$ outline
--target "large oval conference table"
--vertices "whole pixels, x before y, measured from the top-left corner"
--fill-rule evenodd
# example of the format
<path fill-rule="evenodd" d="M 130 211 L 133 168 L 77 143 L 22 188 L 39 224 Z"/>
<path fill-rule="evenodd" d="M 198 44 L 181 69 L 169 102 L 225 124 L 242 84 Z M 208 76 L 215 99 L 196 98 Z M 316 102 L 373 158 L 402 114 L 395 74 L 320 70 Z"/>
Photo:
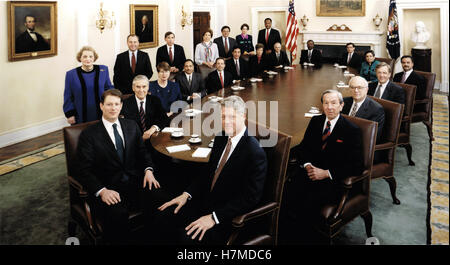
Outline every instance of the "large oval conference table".
<path fill-rule="evenodd" d="M 245 102 L 250 101 L 266 101 L 266 121 L 255 120 L 258 124 L 263 124 L 267 127 L 271 127 L 269 116 L 271 110 L 269 102 L 274 101 L 278 102 L 278 119 L 277 130 L 286 134 L 292 136 L 291 148 L 300 143 L 310 120 L 305 114 L 313 107 L 317 107 L 322 113 L 322 105 L 320 101 L 321 94 L 324 90 L 331 89 L 336 89 L 342 92 L 344 96 L 349 94 L 349 88 L 341 87 L 337 87 L 338 82 L 342 81 L 347 85 L 351 75 L 343 74 L 346 70 L 352 74 L 357 74 L 355 70 L 350 68 L 348 69 L 339 68 L 332 65 L 325 64 L 319 67 L 295 65 L 294 69 L 286 70 L 282 69 L 276 70 L 277 74 L 270 77 L 265 73 L 261 78 L 264 80 L 260 82 L 251 82 L 248 80 L 240 81 L 239 85 L 245 89 L 236 91 L 228 87 L 206 96 L 201 101 L 202 105 L 209 101 L 211 96 L 219 96 L 223 98 L 233 95 L 240 96 Z M 200 147 L 207 148 L 214 136 L 206 136 L 197 130 L 196 134 L 198 133 L 202 141 L 199 143 L 193 144 L 189 143 L 190 135 L 186 135 L 179 138 L 173 138 L 170 133 L 165 133 L 161 132 L 153 134 L 150 140 L 153 147 L 159 152 L 165 155 L 178 160 L 204 163 L 209 160 L 209 155 L 205 158 L 192 157 L 193 152 Z M 169 153 L 166 147 L 183 144 L 187 144 L 192 150 Z M 202 121 L 210 115 L 210 113 L 200 113 Z M 184 115 L 184 111 L 176 115 Z M 192 126 L 189 132 L 192 133 Z M 175 116 L 172 121 L 177 118 Z"/>

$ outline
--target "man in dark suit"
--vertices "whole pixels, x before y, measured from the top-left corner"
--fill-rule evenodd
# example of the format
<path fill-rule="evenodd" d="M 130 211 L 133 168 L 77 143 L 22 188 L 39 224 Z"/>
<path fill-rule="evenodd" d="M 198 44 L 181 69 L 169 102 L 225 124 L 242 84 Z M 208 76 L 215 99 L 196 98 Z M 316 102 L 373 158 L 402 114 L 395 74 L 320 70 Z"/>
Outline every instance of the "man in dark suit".
<path fill-rule="evenodd" d="M 194 63 L 191 59 L 187 59 L 184 64 L 184 70 L 175 76 L 175 80 L 179 85 L 182 96 L 182 100 L 187 101 L 185 102 L 191 103 L 195 98 L 199 99 L 205 96 L 206 94 L 205 84 L 203 79 L 199 73 L 194 73 Z"/>
<path fill-rule="evenodd" d="M 344 98 L 344 106 L 342 112 L 344 114 L 361 118 L 377 122 L 378 123 L 377 140 L 380 140 L 383 129 L 385 119 L 385 115 L 383 107 L 380 104 L 369 97 L 367 97 L 368 87 L 368 82 L 363 78 L 359 76 L 356 76 L 351 78 L 349 82 L 349 86 L 351 90 L 351 97 Z"/>
<path fill-rule="evenodd" d="M 100 107 L 103 113 L 102 118 L 99 122 L 86 128 L 80 135 L 77 152 L 79 157 L 79 181 L 87 189 L 90 199 L 93 203 L 99 218 L 103 221 L 103 229 L 104 235 L 108 242 L 115 244 L 122 244 L 129 243 L 130 237 L 130 230 L 128 222 L 129 211 L 139 206 L 142 202 L 141 194 L 145 199 L 146 188 L 159 188 L 159 184 L 153 174 L 153 165 L 151 157 L 146 151 L 142 138 L 141 130 L 135 121 L 118 118 L 122 105 L 122 93 L 116 89 L 111 89 L 104 92 L 101 99 Z"/>
<path fill-rule="evenodd" d="M 222 36 L 214 39 L 214 43 L 216 43 L 218 47 L 219 55 L 219 57 L 222 57 L 226 59 L 224 60 L 228 60 L 232 55 L 232 51 L 235 46 L 237 46 L 236 40 L 233 38 L 229 37 L 230 31 L 230 27 L 228 26 L 223 26 L 221 30 L 222 34 Z"/>
<path fill-rule="evenodd" d="M 175 39 L 175 34 L 169 31 L 165 33 L 165 40 L 167 44 L 158 48 L 156 58 L 156 65 L 163 61 L 167 62 L 170 66 L 170 73 L 176 73 L 182 70 L 184 63 L 186 59 L 183 47 L 174 43 Z"/>
<path fill-rule="evenodd" d="M 307 43 L 307 50 L 302 50 L 301 53 L 300 64 L 309 63 L 311 63 L 315 65 L 321 65 L 322 63 L 322 55 L 320 51 L 316 49 L 314 49 L 314 41 L 312 40 L 308 40 Z"/>
<path fill-rule="evenodd" d="M 206 81 L 207 93 L 210 94 L 228 86 L 231 86 L 233 83 L 233 78 L 232 74 L 227 71 L 223 70 L 225 69 L 225 62 L 224 58 L 220 57 L 215 60 L 216 70 L 208 74 Z"/>
<path fill-rule="evenodd" d="M 26 15 L 24 18 L 24 24 L 26 28 L 25 32 L 24 32 L 17 37 L 15 41 L 15 52 L 17 53 L 34 52 L 38 51 L 49 50 L 50 46 L 40 33 L 35 32 L 36 18 L 32 15 Z"/>
<path fill-rule="evenodd" d="M 393 101 L 401 104 L 405 104 L 405 92 L 403 88 L 393 83 L 389 80 L 391 76 L 391 69 L 390 65 L 384 62 L 382 62 L 377 65 L 375 69 L 378 82 L 373 82 L 369 84 L 368 94 L 377 98 L 381 98 L 387 100 Z"/>
<path fill-rule="evenodd" d="M 265 25 L 265 29 L 263 29 L 259 30 L 258 37 L 258 43 L 260 43 L 264 45 L 264 50 L 266 54 L 271 53 L 275 43 L 279 42 L 280 44 L 281 42 L 281 36 L 279 31 L 275 29 L 271 28 L 272 24 L 272 22 L 271 18 L 266 18 L 264 21 Z"/>
<path fill-rule="evenodd" d="M 359 128 L 339 114 L 344 105 L 341 93 L 335 90 L 326 90 L 322 94 L 323 115 L 312 117 L 306 130 L 302 142 L 291 150 L 291 157 L 296 159 L 298 164 L 285 190 L 285 198 L 280 222 L 280 237 L 281 243 L 312 243 L 308 232 L 313 230 L 312 225 L 316 220 L 320 210 L 324 205 L 337 202 L 341 195 L 340 180 L 346 177 L 361 174 L 363 169 L 361 132 Z"/>
<path fill-rule="evenodd" d="M 249 75 L 248 62 L 245 60 L 241 58 L 241 51 L 239 47 L 235 46 L 232 53 L 232 58 L 226 62 L 226 66 L 225 70 L 231 73 L 233 77 L 232 76 L 233 80 L 241 80 L 248 77 Z"/>
<path fill-rule="evenodd" d="M 280 68 L 285 66 L 289 66 L 290 64 L 289 60 L 287 56 L 286 52 L 281 50 L 281 44 L 277 42 L 277 43 L 274 44 L 274 52 L 268 55 L 269 59 L 269 63 L 271 68 L 273 69 L 276 68 Z"/>
<path fill-rule="evenodd" d="M 197 177 L 191 185 L 180 195 L 171 200 L 170 198 L 163 200 L 164 204 L 159 204 L 159 215 L 156 216 L 154 225 L 155 237 L 167 243 L 174 244 L 178 243 L 193 244 L 200 242 L 210 244 L 225 244 L 231 230 L 231 221 L 235 217 L 251 210 L 258 204 L 262 195 L 267 169 L 267 159 L 264 151 L 257 140 L 249 135 L 245 124 L 246 114 L 245 103 L 239 96 L 230 96 L 224 100 L 222 108 L 222 125 L 224 132 L 215 137 L 214 144 L 207 167 L 207 174 Z"/>
<path fill-rule="evenodd" d="M 351 42 L 346 44 L 346 48 L 347 52 L 344 53 L 341 58 L 340 65 L 344 65 L 357 69 L 359 73 L 363 59 L 359 54 L 355 52 L 355 47 L 354 43 L 351 43 Z"/>
<path fill-rule="evenodd" d="M 149 80 L 152 76 L 153 72 L 151 63 L 148 54 L 145 52 L 138 50 L 139 46 L 139 36 L 132 34 L 127 37 L 127 43 L 129 50 L 119 54 L 117 56 L 114 67 L 114 75 L 113 80 L 115 88 L 119 89 L 123 94 L 132 94 L 132 81 L 135 76 L 140 75 L 145 75 Z"/>

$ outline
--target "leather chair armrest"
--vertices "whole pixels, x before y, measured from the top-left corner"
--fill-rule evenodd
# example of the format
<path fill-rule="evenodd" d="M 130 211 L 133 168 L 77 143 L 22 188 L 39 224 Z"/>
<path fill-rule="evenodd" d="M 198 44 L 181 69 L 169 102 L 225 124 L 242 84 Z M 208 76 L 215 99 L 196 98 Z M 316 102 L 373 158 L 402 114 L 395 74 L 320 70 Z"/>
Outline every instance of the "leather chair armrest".
<path fill-rule="evenodd" d="M 415 100 L 415 102 L 413 103 L 418 104 L 424 104 L 429 103 L 432 101 L 429 99 L 422 99 L 420 100 Z"/>
<path fill-rule="evenodd" d="M 345 178 L 342 181 L 342 185 L 343 183 L 344 188 L 349 189 L 353 186 L 352 185 L 366 178 L 370 177 L 370 171 L 368 170 L 364 170 L 362 174 L 358 176 L 352 176 Z"/>
<path fill-rule="evenodd" d="M 269 213 L 273 211 L 278 208 L 278 203 L 274 202 L 270 202 L 242 215 L 234 217 L 232 221 L 233 226 L 238 227 L 239 227 L 243 226 L 244 222 L 252 219 Z"/>
<path fill-rule="evenodd" d="M 85 190 L 84 189 L 82 185 L 76 180 L 73 177 L 69 176 L 68 175 L 69 185 L 74 188 L 78 191 L 80 197 L 87 197 L 88 195 L 87 191 Z"/>
<path fill-rule="evenodd" d="M 375 150 L 384 150 L 393 148 L 396 145 L 392 142 L 385 142 L 387 143 L 378 144 L 375 146 Z"/>

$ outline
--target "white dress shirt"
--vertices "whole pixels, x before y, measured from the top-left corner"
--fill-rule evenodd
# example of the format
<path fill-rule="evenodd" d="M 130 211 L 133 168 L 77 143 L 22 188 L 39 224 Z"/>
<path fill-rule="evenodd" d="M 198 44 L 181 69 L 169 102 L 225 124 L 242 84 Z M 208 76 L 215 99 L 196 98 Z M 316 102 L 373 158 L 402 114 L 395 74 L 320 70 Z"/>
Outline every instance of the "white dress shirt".
<path fill-rule="evenodd" d="M 145 96 L 143 100 L 139 99 L 136 95 L 135 97 L 137 103 L 138 109 L 138 111 L 140 111 L 141 103 L 142 101 L 143 103 L 144 114 L 146 111 L 146 98 Z"/>
<path fill-rule="evenodd" d="M 380 97 L 381 99 L 388 83 L 390 82 L 388 80 L 386 83 L 382 84 L 379 82 L 378 81 L 378 86 L 376 90 L 375 91 L 374 95 L 378 94 L 377 93 L 377 90 L 380 89 Z"/>
<path fill-rule="evenodd" d="M 128 49 L 129 54 L 130 68 L 132 64 L 132 54 L 134 53 L 136 60 L 136 65 L 137 63 L 137 50 L 133 52 L 129 50 Z"/>

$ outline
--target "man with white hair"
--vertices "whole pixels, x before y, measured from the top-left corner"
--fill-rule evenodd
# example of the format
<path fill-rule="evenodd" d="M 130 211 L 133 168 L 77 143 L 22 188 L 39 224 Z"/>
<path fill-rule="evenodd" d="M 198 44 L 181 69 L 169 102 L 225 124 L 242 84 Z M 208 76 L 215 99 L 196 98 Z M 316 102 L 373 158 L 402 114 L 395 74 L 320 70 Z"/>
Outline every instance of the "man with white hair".
<path fill-rule="evenodd" d="M 214 138 L 214 144 L 208 164 L 207 174 L 197 177 L 191 185 L 179 196 L 161 205 L 158 209 L 158 213 L 155 217 L 154 228 L 154 235 L 150 235 L 156 244 L 174 244 L 178 243 L 189 244 L 204 243 L 225 244 L 231 232 L 231 221 L 235 217 L 251 210 L 257 205 L 263 193 L 264 184 L 267 168 L 267 160 L 266 155 L 256 138 L 249 136 L 245 123 L 246 117 L 246 107 L 244 101 L 239 96 L 230 96 L 224 100 L 224 104 L 221 111 L 223 132 Z M 155 198 L 162 198 L 161 192 L 158 188 L 155 192 Z"/>

